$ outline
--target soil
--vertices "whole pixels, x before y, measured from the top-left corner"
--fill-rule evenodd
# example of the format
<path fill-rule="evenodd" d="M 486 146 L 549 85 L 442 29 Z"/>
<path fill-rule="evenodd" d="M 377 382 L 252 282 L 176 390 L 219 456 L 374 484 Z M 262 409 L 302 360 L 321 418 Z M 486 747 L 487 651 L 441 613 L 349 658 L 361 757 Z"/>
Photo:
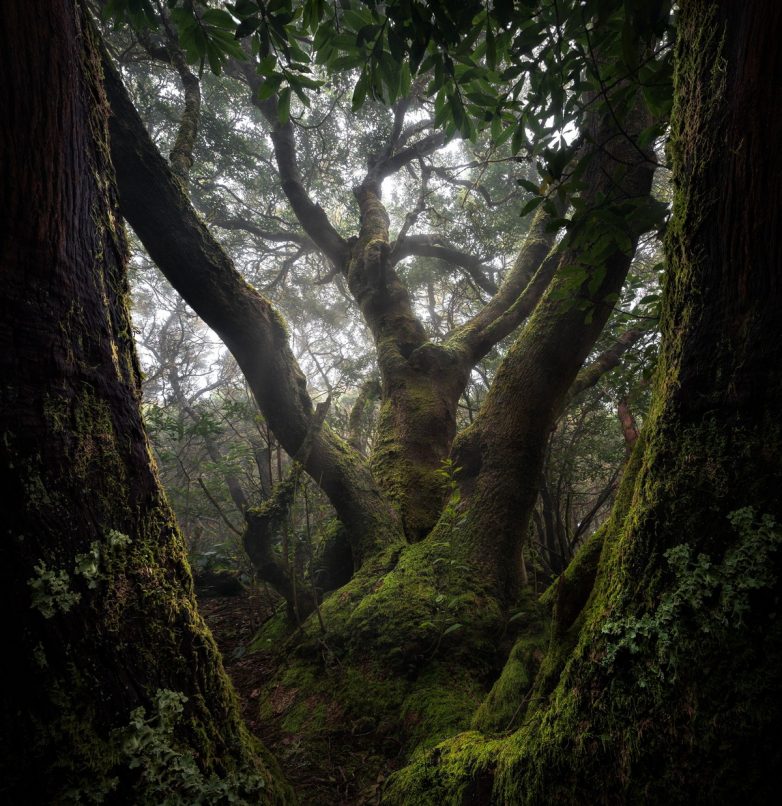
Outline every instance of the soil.
<path fill-rule="evenodd" d="M 295 789 L 301 803 L 307 806 L 370 806 L 377 803 L 383 776 L 367 790 L 359 791 L 346 768 L 361 761 L 353 757 L 350 764 L 345 764 L 338 751 L 315 764 L 305 751 L 299 738 L 295 735 L 281 734 L 271 725 L 258 721 L 259 699 L 265 682 L 271 678 L 275 670 L 273 661 L 263 653 L 250 651 L 249 646 L 263 622 L 271 616 L 280 599 L 262 589 L 254 591 L 244 590 L 236 596 L 199 595 L 199 609 L 210 628 L 222 654 L 224 666 L 233 683 L 240 703 L 242 715 L 249 729 L 272 751 L 279 762 L 287 779 Z"/>

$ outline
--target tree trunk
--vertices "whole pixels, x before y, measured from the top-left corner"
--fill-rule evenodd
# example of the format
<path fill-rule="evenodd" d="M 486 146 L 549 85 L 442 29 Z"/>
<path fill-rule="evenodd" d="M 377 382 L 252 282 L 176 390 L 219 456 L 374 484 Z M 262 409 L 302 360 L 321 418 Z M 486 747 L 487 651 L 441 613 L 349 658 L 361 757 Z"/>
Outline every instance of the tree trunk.
<path fill-rule="evenodd" d="M 649 125 L 649 116 L 638 97 L 619 137 L 614 123 L 595 113 L 589 119 L 589 140 L 595 153 L 584 176 L 586 213 L 580 217 L 571 245 L 563 250 L 556 272 L 541 302 L 503 361 L 476 420 L 458 438 L 453 450 L 454 464 L 461 469 L 458 479 L 462 500 L 462 537 L 474 562 L 483 567 L 502 598 L 513 598 L 520 576 L 521 546 L 538 493 L 545 451 L 551 431 L 581 367 L 607 321 L 624 282 L 640 234 L 630 218 L 625 222 L 630 249 L 618 245 L 599 263 L 586 256 L 602 230 L 590 224 L 592 214 L 598 217 L 601 196 L 616 205 L 642 202 L 650 193 L 653 170 L 652 155 L 635 144 L 641 131 Z"/>
<path fill-rule="evenodd" d="M 782 401 L 782 285 L 779 273 L 782 256 L 782 118 L 780 97 L 782 6 L 773 1 L 691 0 L 682 4 L 678 25 L 672 143 L 675 200 L 667 245 L 669 264 L 662 309 L 662 346 L 652 406 L 609 521 L 600 531 L 604 541 L 595 583 L 588 601 L 575 573 L 561 587 L 572 592 L 544 663 L 546 684 L 516 691 L 525 726 L 510 738 L 495 740 L 467 733 L 398 775 L 387 796 L 388 803 L 531 803 L 769 803 L 777 801 L 782 738 L 782 623 L 777 612 L 782 586 L 782 472 L 779 459 L 782 437 L 778 414 Z"/>
<path fill-rule="evenodd" d="M 163 802 L 220 801 L 224 798 L 290 800 L 267 754 L 246 732 L 212 638 L 197 613 L 182 540 L 159 485 L 140 415 L 140 378 L 127 306 L 126 243 L 118 212 L 108 148 L 107 109 L 93 34 L 83 11 L 71 0 L 8 3 L 0 30 L 1 100 L 0 149 L 4 172 L 0 254 L 3 282 L 0 324 L 2 375 L 0 469 L 5 501 L 1 596 L 5 656 L 2 713 L 3 802 Z"/>

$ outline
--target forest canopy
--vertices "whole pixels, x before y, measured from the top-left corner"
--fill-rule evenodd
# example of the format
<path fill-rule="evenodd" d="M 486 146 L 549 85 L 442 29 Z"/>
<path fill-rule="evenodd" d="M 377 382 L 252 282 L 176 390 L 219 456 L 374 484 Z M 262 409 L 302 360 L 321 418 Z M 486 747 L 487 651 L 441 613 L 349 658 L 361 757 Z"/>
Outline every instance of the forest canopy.
<path fill-rule="evenodd" d="M 8 16 L 8 75 L 28 92 L 4 95 L 11 123 L 3 136 L 9 241 L 2 254 L 10 292 L 4 308 L 4 480 L 19 504 L 11 511 L 4 584 L 16 686 L 32 694 L 4 699 L 3 715 L 32 749 L 23 763 L 9 741 L 7 793 L 59 801 L 388 803 L 717 802 L 770 799 L 779 755 L 779 427 L 773 416 L 782 391 L 778 298 L 780 181 L 777 35 L 782 12 L 773 2 L 562 0 L 450 4 L 431 2 L 60 0 L 41 11 L 14 2 Z M 243 640 L 226 643 L 225 621 L 211 621 L 223 659 L 199 613 L 210 594 L 236 595 L 250 623 Z M 65 70 L 55 74 L 44 56 L 51 35 Z M 244 723 L 223 664 L 238 688 Z"/>

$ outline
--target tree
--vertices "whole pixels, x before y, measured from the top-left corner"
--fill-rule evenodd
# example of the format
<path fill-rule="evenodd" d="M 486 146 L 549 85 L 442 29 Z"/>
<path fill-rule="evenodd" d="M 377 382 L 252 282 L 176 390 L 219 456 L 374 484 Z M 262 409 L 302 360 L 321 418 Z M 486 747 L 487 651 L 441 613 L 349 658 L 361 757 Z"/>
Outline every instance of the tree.
<path fill-rule="evenodd" d="M 776 445 L 780 433 L 776 413 L 782 392 L 778 282 L 782 121 L 771 76 L 781 67 L 775 43 L 782 27 L 782 11 L 775 2 L 741 3 L 695 1 L 681 4 L 676 53 L 676 88 L 671 145 L 676 200 L 666 246 L 669 260 L 662 314 L 662 345 L 651 410 L 611 517 L 592 549 L 581 554 L 552 591 L 554 633 L 541 674 L 527 693 L 509 664 L 494 689 L 494 707 L 508 700 L 524 712 L 522 727 L 505 739 L 464 733 L 397 776 L 387 797 L 389 803 L 521 802 L 679 802 L 733 803 L 745 798 L 760 803 L 774 802 L 780 753 L 779 667 L 782 638 L 777 610 L 780 592 L 780 466 Z"/>
<path fill-rule="evenodd" d="M 282 188 L 303 231 L 345 281 L 374 340 L 381 379 L 381 412 L 369 463 L 342 441 L 313 405 L 279 318 L 269 301 L 246 283 L 193 208 L 185 187 L 155 148 L 112 65 L 105 60 L 106 85 L 112 108 L 112 154 L 118 172 L 122 211 L 155 262 L 198 314 L 220 335 L 237 360 L 269 426 L 286 449 L 324 489 L 343 525 L 352 561 L 331 576 L 347 583 L 325 600 L 291 641 L 287 668 L 269 689 L 285 692 L 287 724 L 309 722 L 315 745 L 324 746 L 342 717 L 371 722 L 376 747 L 398 731 L 405 752 L 424 749 L 467 724 L 521 627 L 531 632 L 527 662 L 534 666 L 545 636 L 545 616 L 521 589 L 521 546 L 535 501 L 549 434 L 619 295 L 639 238 L 651 225 L 648 200 L 655 164 L 651 143 L 659 126 L 640 89 L 619 70 L 613 89 L 621 92 L 621 121 L 600 102 L 608 45 L 581 65 L 593 82 L 575 92 L 585 110 L 580 119 L 582 143 L 550 157 L 543 181 L 559 189 L 535 213 L 524 247 L 489 302 L 438 342 L 428 337 L 396 265 L 415 240 L 404 231 L 391 241 L 388 215 L 381 199 L 381 181 L 398 167 L 427 154 L 445 139 L 437 131 L 410 143 L 404 126 L 405 102 L 397 106 L 391 136 L 371 158 L 354 193 L 360 216 L 356 235 L 345 238 L 308 193 L 297 161 L 296 140 L 283 92 L 275 99 L 275 78 L 258 75 L 251 65 L 228 59 L 227 67 L 246 81 L 269 127 Z M 306 589 L 269 547 L 287 503 L 277 497 L 263 506 L 248 508 L 246 543 L 259 568 L 287 599 L 301 621 L 316 603 L 295 600 Z M 457 405 L 475 363 L 530 318 L 504 357 L 478 414 L 454 445 Z M 646 53 L 658 32 L 631 28 L 633 54 Z M 281 625 L 275 621 L 261 641 L 276 639 Z M 569 230 L 556 250 L 557 230 L 566 224 Z M 613 23 L 625 13 L 612 5 L 609 15 Z M 572 218 L 561 218 L 572 201 Z M 223 17 L 208 16 L 207 28 Z"/>
<path fill-rule="evenodd" d="M 409 145 L 402 132 L 406 103 L 400 106 L 391 140 L 372 159 L 356 195 L 363 222 L 354 241 L 342 237 L 304 187 L 297 162 L 293 125 L 278 119 L 275 100 L 260 101 L 270 81 L 265 82 L 247 65 L 230 63 L 231 69 L 249 82 L 255 101 L 271 126 L 276 159 L 286 196 L 307 236 L 345 278 L 375 340 L 382 381 L 381 425 L 371 461 L 372 480 L 355 456 L 349 457 L 333 444 L 325 454 L 321 444 L 333 442 L 324 429 L 304 463 L 330 497 L 347 530 L 357 565 L 362 561 L 368 526 L 375 535 L 385 533 L 396 509 L 405 538 L 415 541 L 429 534 L 440 514 L 446 492 L 440 469 L 448 455 L 456 428 L 455 408 L 473 365 L 524 320 L 544 291 L 557 264 L 578 266 L 561 284 L 579 285 L 592 283 L 593 292 L 618 293 L 641 222 L 633 223 L 630 209 L 623 222 L 624 231 L 588 245 L 589 219 L 615 200 L 616 188 L 631 209 L 643 205 L 654 160 L 636 144 L 624 155 L 615 150 L 615 127 L 601 122 L 597 112 L 584 124 L 597 145 L 583 149 L 596 158 L 583 177 L 591 192 L 581 194 L 583 212 L 573 226 L 582 229 L 581 244 L 575 234 L 568 257 L 543 261 L 556 237 L 547 212 L 537 215 L 527 246 L 490 304 L 436 345 L 429 339 L 414 310 L 409 294 L 394 267 L 419 242 L 403 234 L 392 244 L 389 240 L 387 214 L 380 200 L 380 181 L 406 163 L 433 150 L 443 139 L 435 133 Z M 170 227 L 182 227 L 182 241 L 190 240 L 189 266 L 198 263 L 238 287 L 227 258 L 214 246 L 207 255 L 197 242 L 204 237 L 173 211 L 187 202 L 161 192 L 156 210 L 149 206 L 147 188 L 168 183 L 151 143 L 138 151 L 145 134 L 118 82 L 111 78 L 108 86 L 115 108 L 114 154 L 123 191 L 123 208 L 152 256 L 188 301 L 227 342 L 248 376 L 259 373 L 239 354 L 250 347 L 246 324 L 240 326 L 234 313 L 239 302 L 218 310 L 204 275 L 182 271 L 181 251 L 169 240 Z M 259 379 L 251 382 L 263 414 L 291 456 L 300 448 L 312 404 L 278 388 L 275 393 L 288 399 L 284 407 L 272 405 Z M 589 351 L 611 308 L 602 306 L 597 315 L 578 316 L 583 332 L 569 334 L 579 346 L 573 353 L 576 369 Z M 638 134 L 649 122 L 647 113 L 639 107 L 628 119 L 627 126 Z M 354 485 L 345 481 L 347 474 L 359 474 L 363 490 L 376 489 L 358 502 Z M 638 164 L 636 174 L 624 170 L 618 180 L 615 161 L 627 157 L 628 165 Z M 599 270 L 589 264 L 588 247 L 602 250 Z M 292 357 L 284 353 L 286 366 L 281 376 L 299 374 Z M 612 251 L 619 257 L 614 270 L 606 271 Z M 585 298 L 578 303 L 586 311 L 594 303 Z M 527 289 L 528 282 L 540 264 L 542 269 Z M 559 376 L 569 386 L 573 372 Z M 253 326 L 262 331 L 269 327 L 257 320 Z M 259 350 L 254 350 L 252 362 L 259 363 Z M 391 504 L 378 506 L 378 497 Z"/>
<path fill-rule="evenodd" d="M 5 493 L 2 602 L 6 681 L 2 696 L 3 793 L 7 802 L 236 802 L 236 798 L 287 802 L 291 796 L 269 755 L 245 730 L 213 640 L 197 613 L 182 541 L 156 475 L 139 413 L 140 379 L 127 307 L 126 244 L 119 216 L 108 148 L 107 110 L 93 28 L 78 4 L 64 0 L 52 3 L 10 3 L 3 11 L 2 159 L 5 170 L 1 260 L 3 271 L 2 336 L 2 483 Z"/>

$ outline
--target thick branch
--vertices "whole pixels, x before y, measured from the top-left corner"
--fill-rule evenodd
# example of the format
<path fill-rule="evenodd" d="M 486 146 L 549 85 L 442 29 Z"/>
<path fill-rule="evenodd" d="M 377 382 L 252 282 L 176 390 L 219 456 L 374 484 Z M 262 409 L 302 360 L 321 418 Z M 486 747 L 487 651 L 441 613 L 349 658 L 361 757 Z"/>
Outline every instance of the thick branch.
<path fill-rule="evenodd" d="M 548 286 L 556 268 L 559 259 L 555 249 L 555 233 L 547 231 L 550 218 L 540 207 L 532 220 L 530 228 L 520 252 L 497 293 L 474 317 L 453 332 L 448 339 L 448 344 L 463 353 L 467 362 L 472 366 L 490 351 L 494 345 L 511 333 L 533 310 Z"/>
<path fill-rule="evenodd" d="M 438 235 L 410 235 L 403 238 L 398 238 L 393 245 L 390 258 L 392 265 L 410 256 L 435 258 L 464 269 L 477 286 L 489 294 L 496 294 L 498 287 L 485 273 L 483 263 L 477 256 L 462 251 L 450 245 Z"/>
<path fill-rule="evenodd" d="M 426 136 L 400 151 L 392 156 L 378 160 L 372 165 L 365 181 L 379 184 L 383 179 L 394 174 L 407 164 L 415 160 L 430 154 L 443 146 L 445 142 L 445 133 L 438 132 Z"/>
<path fill-rule="evenodd" d="M 314 413 L 304 377 L 290 349 L 284 324 L 270 303 L 246 283 L 200 219 L 151 140 L 129 98 L 114 67 L 104 58 L 105 84 L 113 114 L 111 120 L 112 157 L 116 168 L 122 210 L 156 264 L 190 305 L 221 338 L 237 360 L 270 427 L 288 453 L 294 455 L 304 439 Z M 307 471 L 326 492 L 349 533 L 357 566 L 373 548 L 398 538 L 395 517 L 378 492 L 367 467 L 328 427 L 321 429 L 306 464 Z"/>
<path fill-rule="evenodd" d="M 189 182 L 189 177 L 194 161 L 193 153 L 197 137 L 199 124 L 201 100 L 200 82 L 190 69 L 178 42 L 177 35 L 170 25 L 166 13 L 160 8 L 161 16 L 169 43 L 167 50 L 182 83 L 184 94 L 184 107 L 177 132 L 175 142 L 169 157 L 173 172 L 186 187 Z"/>
<path fill-rule="evenodd" d="M 348 286 L 372 332 L 378 351 L 378 358 L 382 372 L 387 375 L 401 360 L 406 360 L 414 350 L 426 341 L 425 329 L 414 313 L 409 293 L 390 263 L 389 218 L 373 183 L 368 183 L 354 189 L 361 215 L 360 233 L 347 269 Z"/>
<path fill-rule="evenodd" d="M 581 246 L 566 245 L 559 257 L 555 276 L 529 322 L 504 359 L 478 416 L 454 447 L 454 460 L 462 470 L 459 480 L 466 514 L 463 535 L 481 564 L 493 563 L 499 591 L 512 593 L 519 579 L 521 536 L 525 533 L 532 508 L 539 493 L 540 473 L 550 430 L 583 363 L 609 317 L 628 270 L 640 234 L 639 225 L 628 222 L 629 251 L 618 243 L 602 262 L 581 260 L 602 232 L 593 229 L 592 205 L 641 200 L 650 193 L 653 169 L 650 160 L 637 154 L 637 145 L 617 136 L 612 124 L 595 114 L 589 122 L 589 142 L 596 151 L 584 174 L 584 212 L 575 224 L 581 226 Z M 636 97 L 636 105 L 626 121 L 626 129 L 635 136 L 649 125 L 649 115 L 641 99 Z M 573 265 L 578 267 L 584 280 L 573 284 Z"/>

